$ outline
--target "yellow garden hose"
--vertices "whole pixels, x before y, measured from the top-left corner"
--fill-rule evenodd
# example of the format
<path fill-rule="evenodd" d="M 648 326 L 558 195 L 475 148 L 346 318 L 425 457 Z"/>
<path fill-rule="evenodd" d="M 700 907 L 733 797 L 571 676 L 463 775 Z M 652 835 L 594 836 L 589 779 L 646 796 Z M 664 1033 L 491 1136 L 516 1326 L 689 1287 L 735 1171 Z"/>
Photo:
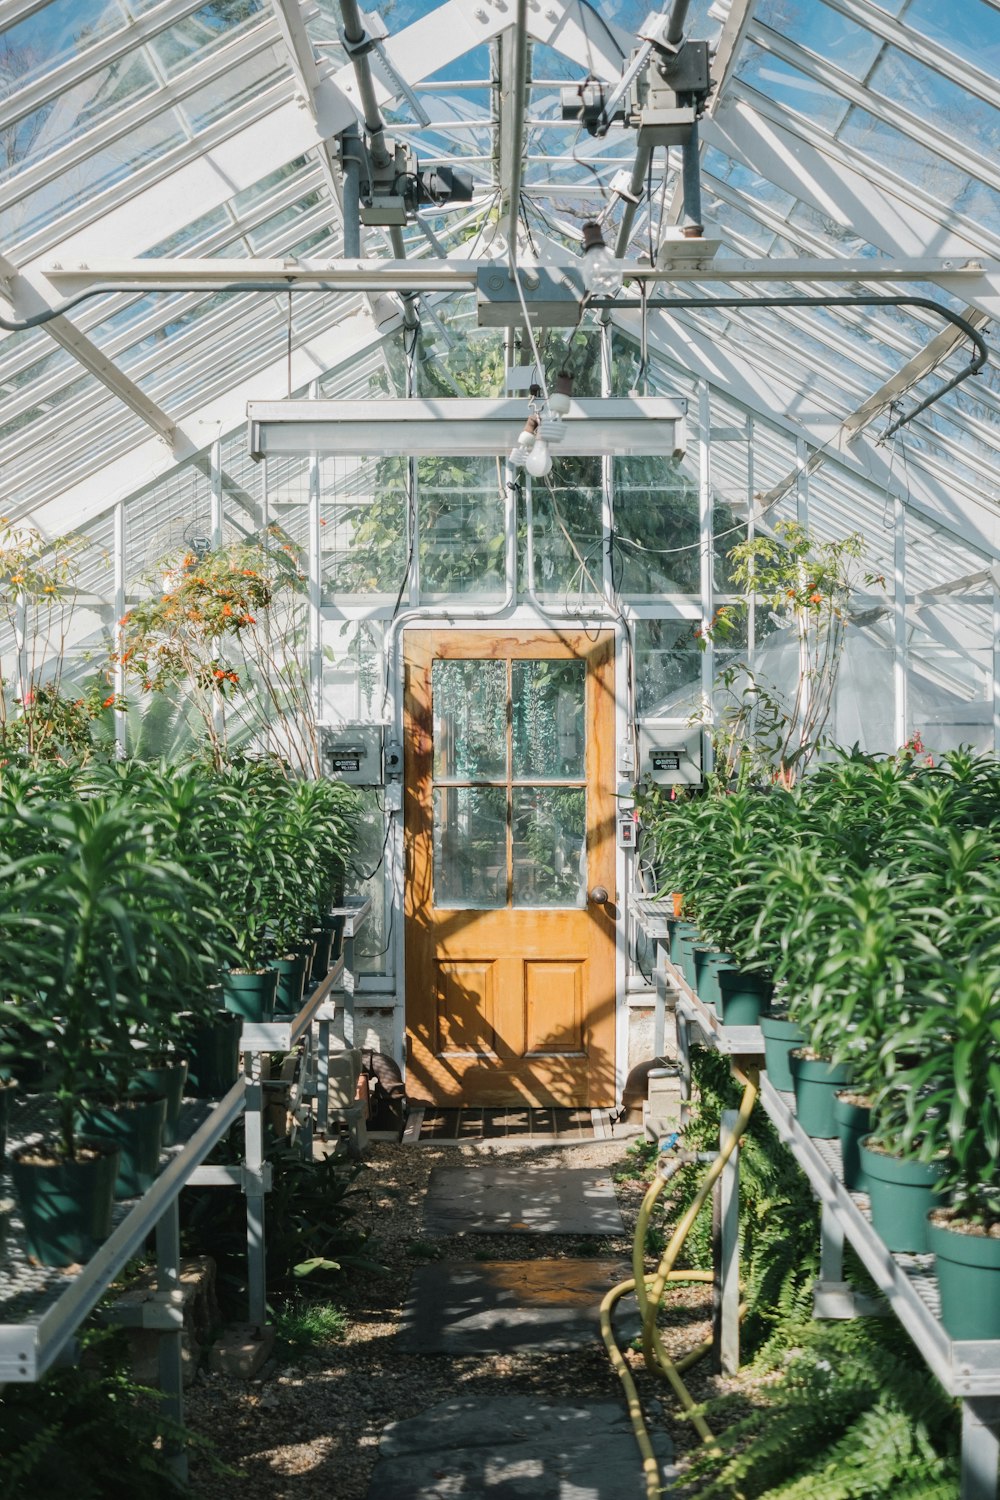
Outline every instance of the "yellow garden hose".
<path fill-rule="evenodd" d="M 642 1457 L 647 1500 L 658 1500 L 662 1492 L 659 1466 L 651 1443 L 635 1381 L 614 1336 L 611 1319 L 614 1307 L 622 1297 L 635 1290 L 642 1320 L 643 1349 L 646 1368 L 667 1378 L 703 1443 L 713 1443 L 713 1436 L 680 1375 L 712 1347 L 710 1338 L 677 1361 L 669 1356 L 657 1326 L 658 1312 L 668 1281 L 713 1281 L 713 1272 L 673 1269 L 693 1225 L 749 1123 L 759 1090 L 759 1072 L 752 1068 L 744 1072 L 734 1067 L 734 1073 L 745 1087 L 734 1129 L 727 1135 L 696 1194 L 677 1226 L 652 1276 L 645 1273 L 645 1238 L 654 1206 L 674 1173 L 659 1171 L 644 1198 L 638 1217 L 633 1244 L 633 1276 L 612 1288 L 602 1300 L 600 1312 L 601 1330 L 610 1360 L 623 1385 L 631 1421 Z"/>

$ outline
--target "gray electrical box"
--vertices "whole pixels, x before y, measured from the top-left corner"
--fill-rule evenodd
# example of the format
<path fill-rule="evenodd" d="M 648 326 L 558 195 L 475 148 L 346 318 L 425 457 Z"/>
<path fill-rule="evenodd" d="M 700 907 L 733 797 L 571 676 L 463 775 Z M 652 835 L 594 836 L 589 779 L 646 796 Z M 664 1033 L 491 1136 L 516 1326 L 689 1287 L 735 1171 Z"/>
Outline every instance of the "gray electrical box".
<path fill-rule="evenodd" d="M 334 727 L 325 725 L 321 730 L 321 750 L 324 772 L 331 777 L 352 785 L 373 787 L 381 785 L 383 780 L 382 765 L 383 726 L 379 724 L 346 724 Z"/>
<path fill-rule="evenodd" d="M 656 724 L 639 725 L 639 779 L 659 785 L 699 785 L 702 779 L 702 732 L 700 728 L 680 727 Z"/>

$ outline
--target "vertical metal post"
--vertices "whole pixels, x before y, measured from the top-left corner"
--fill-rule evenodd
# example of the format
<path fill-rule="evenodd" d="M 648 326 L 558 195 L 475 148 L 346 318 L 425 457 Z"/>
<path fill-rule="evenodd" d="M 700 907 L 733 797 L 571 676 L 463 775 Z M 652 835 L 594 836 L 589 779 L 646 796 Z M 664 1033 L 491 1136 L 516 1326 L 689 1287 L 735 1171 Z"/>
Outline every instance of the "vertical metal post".
<path fill-rule="evenodd" d="M 323 719 L 323 672 L 321 586 L 322 563 L 320 537 L 320 505 L 321 491 L 319 454 L 310 453 L 308 473 L 308 560 L 309 584 L 309 682 L 314 714 L 319 721 Z M 318 392 L 315 381 L 310 387 L 310 397 L 315 398 Z"/>
<path fill-rule="evenodd" d="M 221 439 L 217 437 L 211 445 L 210 472 L 211 497 L 210 502 L 210 523 L 212 547 L 217 549 L 222 545 L 224 517 L 223 512 L 221 447 Z"/>
<path fill-rule="evenodd" d="M 156 1225 L 157 1292 L 159 1300 L 168 1305 L 173 1304 L 181 1313 L 182 1299 L 180 1276 L 179 1201 L 175 1195 L 165 1208 Z M 160 1409 L 163 1416 L 179 1427 L 183 1424 L 184 1414 L 182 1353 L 183 1323 L 182 1318 L 175 1327 L 160 1330 L 158 1338 L 158 1373 L 161 1396 Z M 186 1483 L 188 1470 L 186 1449 L 176 1439 L 170 1438 L 165 1443 L 165 1453 L 172 1475 L 182 1483 Z"/>
<path fill-rule="evenodd" d="M 993 638 L 992 663 L 992 699 L 993 745 L 994 755 L 1000 756 L 1000 564 L 994 562 L 992 570 L 992 616 Z"/>
<path fill-rule="evenodd" d="M 602 587 L 605 600 L 612 601 L 614 594 L 614 564 L 612 550 L 613 527 L 614 461 L 610 454 L 605 453 L 602 457 L 602 509 L 601 513 L 603 566 L 602 573 Z M 612 395 L 612 326 L 610 322 L 600 324 L 601 395 L 605 400 Z"/>
<path fill-rule="evenodd" d="M 114 668 L 113 688 L 116 698 L 123 697 L 125 689 L 125 669 L 121 660 L 123 645 L 123 631 L 120 623 L 126 611 L 125 578 L 126 534 L 125 503 L 118 500 L 113 510 L 114 621 L 113 635 L 116 660 Z M 127 717 L 124 711 L 116 710 L 114 716 L 115 738 L 116 757 L 123 760 L 127 754 Z"/>
<path fill-rule="evenodd" d="M 894 548 L 893 663 L 895 730 L 895 745 L 901 747 L 908 738 L 907 685 L 907 564 L 905 503 L 899 494 L 894 499 Z"/>
<path fill-rule="evenodd" d="M 755 424 L 753 416 L 748 414 L 747 419 L 747 505 L 748 509 L 747 532 L 747 541 L 753 543 L 756 532 L 756 514 L 754 460 Z M 747 620 L 748 636 L 747 649 L 750 666 L 755 667 L 756 639 L 756 592 L 751 590 Z"/>
<path fill-rule="evenodd" d="M 680 1008 L 675 1006 L 674 1010 L 677 1047 L 677 1056 L 680 1073 L 680 1119 L 682 1127 L 688 1123 L 692 1093 L 692 1081 L 689 1022 L 681 1012 Z"/>
<path fill-rule="evenodd" d="M 998 1462 L 1000 1458 L 1000 1398 L 992 1396 L 983 1398 L 963 1400 L 962 1407 L 961 1485 L 960 1500 L 995 1500 L 998 1492 Z"/>
<path fill-rule="evenodd" d="M 711 403 L 708 383 L 703 380 L 698 383 L 699 477 L 701 627 L 706 634 L 701 664 L 701 677 L 703 728 L 703 765 L 706 773 L 713 769 L 713 745 L 710 731 L 715 722 L 714 703 L 715 652 L 709 629 L 714 610 L 714 591 L 713 574 L 714 552 L 711 459 L 710 447 Z"/>
<path fill-rule="evenodd" d="M 316 1067 L 317 1130 L 321 1138 L 325 1138 L 329 1122 L 329 1067 L 331 1028 L 330 1020 L 321 1017 L 316 1026 L 317 1042 Z"/>
<path fill-rule="evenodd" d="M 840 1287 L 843 1282 L 843 1263 L 844 1231 L 841 1223 L 829 1206 L 824 1202 L 821 1212 L 820 1237 L 821 1235 L 819 1278 L 821 1287 Z"/>
<path fill-rule="evenodd" d="M 682 184 L 683 206 L 682 231 L 686 237 L 700 237 L 703 232 L 702 197 L 701 193 L 699 132 L 697 123 L 692 123 L 688 138 L 682 143 Z"/>
<path fill-rule="evenodd" d="M 667 967 L 667 950 L 664 939 L 656 940 L 656 961 L 654 971 L 654 1027 L 653 1050 L 655 1059 L 662 1059 L 665 1054 L 665 1030 L 668 986 Z"/>
<path fill-rule="evenodd" d="M 736 1374 L 739 1364 L 739 1145 L 727 1161 L 717 1186 L 719 1213 L 719 1264 L 717 1348 L 720 1369 L 722 1374 Z M 738 1111 L 724 1110 L 721 1117 L 720 1146 L 733 1136 L 738 1120 Z"/>
<path fill-rule="evenodd" d="M 361 159 L 362 147 L 358 129 L 355 123 L 341 133 L 342 192 L 343 254 L 345 259 L 361 258 L 360 193 Z"/>
<path fill-rule="evenodd" d="M 266 1325 L 266 1257 L 265 1224 L 263 1094 L 261 1079 L 261 1058 L 255 1054 L 244 1059 L 248 1072 L 245 1100 L 245 1188 L 247 1219 L 248 1289 L 248 1317 L 250 1324 L 262 1330 Z"/>
<path fill-rule="evenodd" d="M 344 998 L 343 1017 L 343 1028 L 345 1045 L 350 1048 L 355 1046 L 355 996 L 356 982 L 354 970 L 354 953 L 355 939 L 353 929 L 353 920 L 349 915 L 345 921 L 345 933 L 343 942 L 344 966 L 342 977 L 342 986 Z"/>

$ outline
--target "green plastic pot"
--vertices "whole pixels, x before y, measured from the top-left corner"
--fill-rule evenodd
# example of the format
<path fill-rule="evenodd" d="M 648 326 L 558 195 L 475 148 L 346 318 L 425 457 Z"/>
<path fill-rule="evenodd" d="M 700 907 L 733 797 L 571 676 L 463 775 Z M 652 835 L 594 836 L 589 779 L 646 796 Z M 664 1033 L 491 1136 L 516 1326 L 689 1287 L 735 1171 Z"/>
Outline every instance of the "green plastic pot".
<path fill-rule="evenodd" d="M 23 1147 L 13 1154 L 10 1165 L 11 1182 L 17 1199 L 29 1253 L 43 1265 L 66 1266 L 86 1262 L 111 1233 L 115 1183 L 119 1165 L 119 1148 L 108 1141 L 82 1140 L 77 1142 L 78 1156 L 76 1160 L 62 1159 L 43 1164 L 28 1160 L 38 1147 Z"/>
<path fill-rule="evenodd" d="M 721 1004 L 718 977 L 719 970 L 724 967 L 731 967 L 734 961 L 730 955 L 721 952 L 709 944 L 697 943 L 694 947 L 694 959 L 696 990 L 701 1002 L 718 1010 Z"/>
<path fill-rule="evenodd" d="M 801 1046 L 806 1039 L 805 1034 L 798 1025 L 785 1017 L 764 1014 L 760 1018 L 760 1028 L 765 1042 L 765 1067 L 770 1082 L 775 1089 L 783 1093 L 792 1093 L 794 1085 L 790 1069 L 789 1056 L 792 1051 Z"/>
<path fill-rule="evenodd" d="M 835 1065 L 826 1059 L 813 1059 L 801 1056 L 793 1049 L 789 1057 L 796 1107 L 796 1119 L 810 1137 L 821 1139 L 834 1139 L 837 1135 L 837 1126 L 834 1114 L 835 1094 L 850 1082 L 850 1070 L 845 1064 Z"/>
<path fill-rule="evenodd" d="M 183 1029 L 181 1041 L 188 1060 L 187 1091 L 192 1097 L 202 1099 L 218 1099 L 228 1092 L 238 1077 L 240 1062 L 240 1044 L 243 1022 L 240 1016 L 229 1010 L 220 1010 L 207 1019 L 196 1020 L 192 1017 Z"/>
<path fill-rule="evenodd" d="M 130 1090 L 165 1096 L 166 1102 L 166 1112 L 162 1140 L 164 1145 L 173 1145 L 176 1140 L 180 1109 L 187 1077 L 188 1065 L 186 1057 L 180 1055 L 162 1054 L 141 1063 L 136 1069 Z"/>
<path fill-rule="evenodd" d="M 89 1102 L 81 1106 L 78 1115 L 81 1131 L 90 1138 L 108 1141 L 120 1149 L 120 1158 L 114 1186 L 114 1197 L 119 1200 L 137 1197 L 150 1189 L 159 1169 L 163 1129 L 166 1117 L 167 1101 L 163 1095 L 136 1095 L 111 1103 Z"/>
<path fill-rule="evenodd" d="M 960 1232 L 948 1225 L 927 1221 L 927 1244 L 936 1257 L 935 1265 L 941 1301 L 941 1318 L 946 1331 L 953 1340 L 1000 1340 L 1000 1239 Z"/>
<path fill-rule="evenodd" d="M 937 1204 L 935 1185 L 943 1169 L 942 1164 L 907 1160 L 870 1149 L 867 1136 L 860 1143 L 861 1166 L 868 1186 L 873 1227 L 889 1250 L 895 1252 L 928 1253 L 928 1215 Z"/>
<path fill-rule="evenodd" d="M 225 1007 L 246 1021 L 257 1023 L 268 1022 L 273 1018 L 278 981 L 278 972 L 273 966 L 264 970 L 251 972 L 225 971 L 222 976 L 222 994 Z"/>
<path fill-rule="evenodd" d="M 670 936 L 670 950 L 669 954 L 671 963 L 679 971 L 684 972 L 684 963 L 683 952 L 685 943 L 689 944 L 696 940 L 699 936 L 697 927 L 691 922 L 681 919 L 674 924 Z"/>
<path fill-rule="evenodd" d="M 758 1026 L 761 1017 L 769 1008 L 773 990 L 770 980 L 757 973 L 745 973 L 731 966 L 730 959 L 730 967 L 723 966 L 718 969 L 718 984 L 720 996 L 720 1015 L 724 1025 Z"/>
<path fill-rule="evenodd" d="M 0 1080 L 0 1165 L 6 1160 L 6 1150 L 10 1111 L 10 1104 L 18 1087 L 17 1081 L 11 1078 Z"/>
<path fill-rule="evenodd" d="M 277 974 L 277 986 L 275 1004 L 275 1011 L 281 1015 L 295 1015 L 302 1005 L 308 962 L 304 955 L 296 954 L 281 957 L 273 961 Z"/>
<path fill-rule="evenodd" d="M 871 1131 L 871 1111 L 869 1106 L 860 1105 L 837 1093 L 834 1097 L 833 1113 L 841 1148 L 843 1180 L 849 1191 L 868 1192 L 869 1186 L 862 1167 L 859 1148 L 861 1139 Z"/>
<path fill-rule="evenodd" d="M 312 968 L 313 978 L 320 983 L 326 976 L 331 966 L 331 957 L 334 934 L 332 928 L 317 927 L 312 930 L 312 936 L 315 946 L 315 951 Z"/>

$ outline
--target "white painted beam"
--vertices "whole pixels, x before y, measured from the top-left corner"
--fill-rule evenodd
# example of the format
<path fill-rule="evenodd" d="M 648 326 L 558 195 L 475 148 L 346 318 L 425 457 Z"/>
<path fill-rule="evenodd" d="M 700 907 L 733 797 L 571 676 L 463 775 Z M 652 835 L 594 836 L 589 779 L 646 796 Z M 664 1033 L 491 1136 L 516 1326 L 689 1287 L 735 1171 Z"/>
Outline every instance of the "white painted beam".
<path fill-rule="evenodd" d="M 715 115 L 703 123 L 703 140 L 883 251 L 896 264 L 928 256 L 941 257 L 959 266 L 980 261 L 987 269 L 982 281 L 963 283 L 960 296 L 992 318 L 1000 316 L 1000 287 L 994 270 L 1000 254 L 1000 241 L 973 226 L 965 227 L 957 216 L 948 224 L 921 203 L 919 194 L 911 188 L 895 188 L 885 177 L 874 182 L 871 169 L 839 143 L 824 142 L 820 133 L 797 121 L 794 130 L 778 110 L 764 110 L 758 102 L 734 96 L 724 100 Z M 926 278 L 951 291 L 955 287 L 949 267 L 928 270 Z M 877 263 L 872 262 L 861 278 L 869 281 Z"/>
<path fill-rule="evenodd" d="M 649 323 L 649 347 L 695 376 L 706 378 L 714 389 L 791 436 L 819 447 L 835 441 L 840 424 L 828 411 L 816 406 L 786 373 L 762 359 L 719 344 L 708 335 L 694 331 L 686 320 L 661 314 Z M 931 475 L 918 450 L 908 449 L 906 474 L 902 478 L 888 448 L 879 446 L 861 434 L 829 462 L 890 495 L 900 494 L 910 509 L 990 558 L 1000 558 L 1000 510 L 984 499 L 957 491 Z M 641 334 L 638 314 L 623 313 L 615 320 L 638 340 Z"/>
<path fill-rule="evenodd" d="M 833 442 L 821 449 L 814 450 L 806 464 L 793 470 L 760 497 L 760 504 L 767 506 L 778 502 L 797 482 L 801 474 L 809 475 L 816 472 L 833 453 L 841 451 L 847 443 L 936 368 L 966 339 L 960 328 L 949 325 L 844 420 Z M 965 309 L 963 314 L 973 327 L 981 328 L 989 322 L 986 315 L 973 309 Z"/>
<path fill-rule="evenodd" d="M 433 259 L 404 261 L 387 259 L 329 260 L 190 258 L 181 259 L 89 257 L 85 265 L 63 257 L 45 262 L 44 275 L 66 295 L 97 286 L 130 291 L 154 287 L 211 289 L 253 281 L 313 282 L 335 289 L 391 290 L 398 284 L 429 290 L 460 290 L 474 286 L 480 262 L 455 257 L 442 264 Z M 989 261 L 980 256 L 914 256 L 889 263 L 858 258 L 717 258 L 697 270 L 629 265 L 627 279 L 640 284 L 696 282 L 842 282 L 901 283 L 931 279 L 962 296 L 984 291 L 1000 299 L 1000 261 Z M 559 264 L 580 264 L 559 248 Z"/>
<path fill-rule="evenodd" d="M 85 525 L 120 499 L 125 499 L 174 469 L 178 463 L 207 449 L 211 431 L 226 433 L 238 429 L 245 419 L 247 384 L 242 381 L 238 387 L 186 416 L 177 429 L 173 454 L 160 439 L 151 438 L 91 473 L 30 514 L 33 521 L 46 536 L 58 535 Z M 327 329 L 292 352 L 292 382 L 296 389 L 355 359 L 383 340 L 389 329 L 376 327 L 366 312 L 359 312 L 356 317 Z M 251 392 L 261 399 L 280 399 L 286 390 L 288 373 L 284 354 L 254 376 Z"/>

